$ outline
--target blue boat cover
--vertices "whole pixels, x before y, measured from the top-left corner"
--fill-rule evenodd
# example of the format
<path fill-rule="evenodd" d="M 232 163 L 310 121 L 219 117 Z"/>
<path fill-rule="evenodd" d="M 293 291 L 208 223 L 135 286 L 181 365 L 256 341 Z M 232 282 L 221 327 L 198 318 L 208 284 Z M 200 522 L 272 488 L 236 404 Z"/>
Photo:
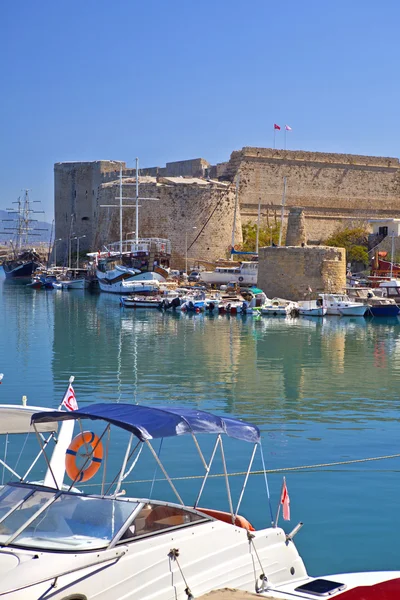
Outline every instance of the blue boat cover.
<path fill-rule="evenodd" d="M 260 442 L 260 432 L 257 427 L 248 423 L 227 417 L 214 415 L 210 413 L 189 408 L 153 407 L 123 403 L 99 403 L 74 411 L 66 412 L 54 411 L 40 412 L 32 415 L 32 423 L 44 423 L 52 421 L 76 420 L 82 418 L 94 420 L 102 420 L 122 428 L 132 433 L 142 441 L 158 438 L 179 436 L 184 434 L 213 433 L 217 434 L 224 433 L 231 437 L 244 441 L 255 443 Z"/>

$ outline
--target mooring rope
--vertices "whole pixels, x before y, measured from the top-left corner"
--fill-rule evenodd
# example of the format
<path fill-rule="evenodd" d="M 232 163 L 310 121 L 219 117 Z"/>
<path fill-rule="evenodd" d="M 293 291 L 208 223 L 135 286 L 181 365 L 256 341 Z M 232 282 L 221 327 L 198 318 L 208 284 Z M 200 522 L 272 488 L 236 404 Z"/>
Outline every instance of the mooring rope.
<path fill-rule="evenodd" d="M 370 462 L 388 459 L 400 458 L 400 453 L 397 454 L 387 455 L 343 461 L 339 461 L 328 463 L 320 463 L 308 465 L 304 465 L 289 467 L 284 467 L 273 469 L 266 469 L 265 473 L 269 474 L 291 472 L 303 470 L 322 468 Z M 125 481 L 126 484 L 150 483 L 165 481 L 162 477 L 155 479 L 148 479 Z M 193 475 L 191 476 L 171 477 L 171 480 L 175 481 L 186 480 L 203 479 L 205 475 Z M 246 471 L 238 472 L 228 473 L 228 477 L 242 476 L 246 476 Z M 250 471 L 249 475 L 264 475 L 264 470 L 257 470 L 255 471 Z M 208 477 L 213 478 L 225 477 L 225 473 L 219 473 L 215 474 L 209 474 Z M 81 487 L 99 485 L 95 483 L 88 483 L 81 485 Z"/>

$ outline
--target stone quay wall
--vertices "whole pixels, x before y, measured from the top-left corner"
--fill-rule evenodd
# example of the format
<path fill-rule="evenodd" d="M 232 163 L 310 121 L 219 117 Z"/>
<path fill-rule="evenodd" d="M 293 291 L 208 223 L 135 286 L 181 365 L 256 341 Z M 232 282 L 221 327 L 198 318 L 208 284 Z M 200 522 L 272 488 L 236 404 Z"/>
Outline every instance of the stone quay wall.
<path fill-rule="evenodd" d="M 327 292 L 337 293 L 342 292 L 346 284 L 346 254 L 345 249 L 322 246 L 312 247 L 265 247 L 260 249 L 259 256 L 258 286 L 263 290 L 269 298 L 278 297 L 294 301 L 312 298 L 316 298 L 317 294 Z M 311 296 L 308 288 L 312 290 Z"/>
<path fill-rule="evenodd" d="M 157 198 L 157 200 L 140 200 L 139 217 L 139 238 L 158 237 L 170 239 L 172 248 L 172 263 L 175 268 L 185 268 L 186 240 L 187 234 L 189 268 L 195 258 L 211 262 L 226 256 L 230 248 L 235 202 L 235 190 L 233 185 L 206 182 L 202 185 L 185 183 L 184 178 L 181 183 L 172 183 L 167 180 L 148 177 L 141 177 L 140 182 L 140 198 Z M 100 185 L 98 196 L 98 206 L 113 204 L 116 208 L 98 208 L 97 230 L 94 240 L 94 249 L 101 249 L 103 245 L 119 239 L 119 213 L 118 206 L 119 182 L 115 181 Z M 123 213 L 123 237 L 134 238 L 130 232 L 135 231 L 136 215 L 135 208 L 124 208 Z M 241 220 L 237 215 L 235 241 L 242 243 Z M 134 195 L 127 191 L 135 188 L 127 187 L 123 195 L 130 196 Z M 135 183 L 134 179 L 126 179 L 123 183 Z M 131 199 L 123 204 L 135 204 Z"/>
<path fill-rule="evenodd" d="M 400 164 L 397 158 L 269 149 L 246 147 L 241 150 L 233 152 L 220 179 L 234 181 L 238 174 L 240 178 L 239 192 L 242 222 L 256 221 L 259 201 L 262 214 L 277 214 L 280 219 L 284 176 L 287 182 L 285 220 L 291 206 L 304 206 L 308 235 L 308 242 L 319 243 L 335 231 L 340 224 L 375 218 L 385 218 L 400 217 Z"/>

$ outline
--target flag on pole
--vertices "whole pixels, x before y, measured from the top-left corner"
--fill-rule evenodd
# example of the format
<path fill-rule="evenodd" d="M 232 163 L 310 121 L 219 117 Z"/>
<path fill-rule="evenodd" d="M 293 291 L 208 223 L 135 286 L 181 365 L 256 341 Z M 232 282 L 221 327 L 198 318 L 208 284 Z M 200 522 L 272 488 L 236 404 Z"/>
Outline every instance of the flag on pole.
<path fill-rule="evenodd" d="M 281 495 L 280 503 L 282 506 L 282 513 L 284 520 L 290 520 L 290 500 L 287 487 L 286 485 L 286 481 L 285 477 L 283 477 L 283 481 Z"/>
<path fill-rule="evenodd" d="M 69 384 L 68 388 L 64 396 L 61 406 L 62 408 L 63 406 L 69 411 L 73 411 L 78 409 L 78 406 L 74 390 L 71 384 Z"/>
<path fill-rule="evenodd" d="M 280 130 L 281 128 L 279 125 L 274 123 L 274 130 Z"/>
<path fill-rule="evenodd" d="M 285 130 L 288 131 L 292 131 L 292 129 L 289 125 L 285 125 Z"/>

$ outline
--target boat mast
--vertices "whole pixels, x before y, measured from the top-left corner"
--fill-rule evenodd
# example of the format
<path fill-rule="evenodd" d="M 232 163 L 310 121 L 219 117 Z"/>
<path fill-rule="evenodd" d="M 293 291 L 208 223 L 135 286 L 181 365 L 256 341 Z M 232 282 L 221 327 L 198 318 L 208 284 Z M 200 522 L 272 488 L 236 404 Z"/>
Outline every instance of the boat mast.
<path fill-rule="evenodd" d="M 119 213 L 120 245 L 120 253 L 122 256 L 123 247 L 123 243 L 122 239 L 123 235 L 122 230 L 123 210 L 123 206 L 122 202 L 123 198 L 123 193 L 122 170 L 122 163 L 120 163 L 120 168 L 119 189 Z"/>
<path fill-rule="evenodd" d="M 283 187 L 282 203 L 281 208 L 281 220 L 279 236 L 279 240 L 278 244 L 279 248 L 281 246 L 282 238 L 283 224 L 284 216 L 284 212 L 286 196 L 286 179 L 287 181 L 286 175 L 283 179 L 284 186 Z"/>
<path fill-rule="evenodd" d="M 138 205 L 139 199 L 139 171 L 138 173 L 139 165 L 139 160 L 137 156 L 135 160 L 136 162 L 136 193 L 135 197 L 136 201 L 136 210 L 135 237 L 136 244 L 138 244 L 139 240 L 139 203 Z"/>
<path fill-rule="evenodd" d="M 230 260 L 233 261 L 233 255 L 232 251 L 234 250 L 235 240 L 236 219 L 237 217 L 238 196 L 240 177 L 239 172 L 236 177 L 236 190 L 235 203 L 234 212 L 233 227 L 232 232 L 231 249 L 231 253 Z"/>
<path fill-rule="evenodd" d="M 261 199 L 262 198 L 259 198 L 258 209 L 257 227 L 256 238 L 256 253 L 258 256 L 259 248 L 259 236 L 260 218 Z"/>

